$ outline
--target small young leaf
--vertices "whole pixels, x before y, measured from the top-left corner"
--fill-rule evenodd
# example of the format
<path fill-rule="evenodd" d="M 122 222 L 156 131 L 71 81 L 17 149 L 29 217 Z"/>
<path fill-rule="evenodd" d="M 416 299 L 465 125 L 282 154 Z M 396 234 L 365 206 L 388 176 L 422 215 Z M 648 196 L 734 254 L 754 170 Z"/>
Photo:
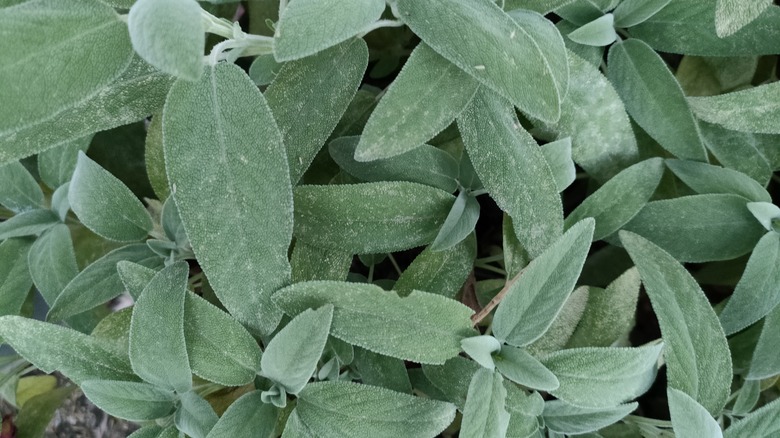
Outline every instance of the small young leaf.
<path fill-rule="evenodd" d="M 208 434 L 206 438 L 239 437 L 250 436 L 260 438 L 272 438 L 277 420 L 280 411 L 272 405 L 263 403 L 260 397 L 261 391 L 252 391 L 242 396 L 230 405 Z"/>
<path fill-rule="evenodd" d="M 500 351 L 502 347 L 500 342 L 494 337 L 487 335 L 482 335 L 462 339 L 461 342 L 461 346 L 462 350 L 478 363 L 493 372 L 495 366 L 492 355 L 492 354 Z"/>
<path fill-rule="evenodd" d="M 580 27 L 574 31 L 568 34 L 568 38 L 580 44 L 591 46 L 608 46 L 617 40 L 618 36 L 614 28 L 614 16 L 611 14 L 606 14 Z"/>
<path fill-rule="evenodd" d="M 676 437 L 683 438 L 695 438 L 705 436 L 715 438 L 722 438 L 723 436 L 721 429 L 718 423 L 706 409 L 686 393 L 672 387 L 667 388 L 667 394 L 673 429 Z"/>
<path fill-rule="evenodd" d="M 58 224 L 51 228 L 37 239 L 30 250 L 28 259 L 30 274 L 35 285 L 48 305 L 52 306 L 60 294 L 78 273 L 78 268 L 69 229 L 65 224 Z"/>
<path fill-rule="evenodd" d="M 761 391 L 761 386 L 762 382 L 759 380 L 745 380 L 738 391 L 738 395 L 732 408 L 732 412 L 736 415 L 742 416 L 746 415 L 754 409 L 759 400 Z M 776 356 L 773 351 L 773 356 Z"/>
<path fill-rule="evenodd" d="M 0 315 L 15 315 L 19 314 L 33 284 L 28 263 L 28 255 L 33 245 L 32 239 L 9 239 L 0 243 Z"/>
<path fill-rule="evenodd" d="M 775 230 L 775 224 L 780 217 L 780 207 L 767 202 L 751 202 L 747 204 L 747 208 L 751 213 L 766 230 L 771 231 Z"/>
<path fill-rule="evenodd" d="M 750 368 L 746 378 L 756 380 L 767 379 L 780 374 L 780 355 L 777 354 L 777 346 L 780 341 L 780 313 L 780 305 L 775 305 L 774 309 L 768 314 L 764 320 L 763 327 L 751 359 Z"/>
<path fill-rule="evenodd" d="M 464 240 L 452 247 L 442 251 L 432 251 L 429 247 L 420 253 L 398 278 L 393 288 L 401 296 L 407 296 L 415 289 L 437 294 L 450 298 L 455 298 L 472 270 L 476 254 L 476 236 L 472 234 Z"/>
<path fill-rule="evenodd" d="M 206 438 L 219 419 L 219 418 L 209 403 L 194 391 L 189 391 L 180 395 L 181 404 L 175 414 L 174 421 L 177 429 L 182 432 L 193 438 Z"/>
<path fill-rule="evenodd" d="M 277 62 L 272 54 L 263 54 L 254 59 L 248 70 L 248 74 L 255 84 L 259 86 L 265 86 L 271 84 L 281 69 L 285 64 Z"/>
<path fill-rule="evenodd" d="M 499 372 L 508 379 L 525 387 L 548 392 L 555 390 L 560 386 L 559 382 L 555 375 L 549 370 L 538 360 L 532 356 L 524 349 L 505 345 L 498 354 L 494 356 L 494 360 Z"/>
<path fill-rule="evenodd" d="M 476 198 L 463 189 L 457 197 L 448 215 L 434 240 L 430 246 L 431 251 L 441 251 L 449 249 L 465 239 L 469 235 L 472 233 L 479 217 L 480 209 L 480 205 Z"/>
<path fill-rule="evenodd" d="M 35 179 L 24 166 L 19 162 L 11 162 L 11 163 L 0 165 L 0 204 L 13 212 L 18 213 L 39 209 L 43 207 L 44 203 L 44 198 L 42 190 Z"/>
<path fill-rule="evenodd" d="M 16 237 L 33 236 L 44 232 L 56 224 L 61 223 L 59 218 L 53 211 L 42 209 L 37 210 L 33 210 L 20 213 L 0 223 L 0 240 L 4 240 Z"/>
<path fill-rule="evenodd" d="M 766 405 L 746 416 L 741 420 L 734 422 L 723 434 L 723 438 L 740 438 L 744 437 L 763 438 L 769 438 L 777 435 L 780 430 L 780 424 L 777 420 L 780 413 L 780 399 Z"/>
<path fill-rule="evenodd" d="M 687 98 L 691 108 L 697 117 L 707 122 L 719 125 L 732 130 L 753 133 L 780 134 L 780 129 L 775 123 L 780 114 L 780 83 L 771 83 L 755 87 L 716 96 Z"/>
<path fill-rule="evenodd" d="M 718 37 L 724 38 L 734 34 L 752 22 L 774 3 L 770 0 L 753 0 L 749 1 L 729 0 L 717 0 L 717 6 L 715 14 L 715 24 Z"/>
<path fill-rule="evenodd" d="M 647 20 L 669 4 L 672 0 L 622 0 L 613 12 L 614 16 L 614 25 L 618 28 L 625 28 L 637 25 Z"/>
<path fill-rule="evenodd" d="M 37 158 L 38 170 L 41 180 L 51 188 L 55 189 L 70 181 L 76 166 L 78 151 L 86 152 L 92 139 L 93 135 L 89 135 L 67 142 L 59 146 L 47 150 L 40 153 Z"/>
<path fill-rule="evenodd" d="M 148 383 L 101 380 L 89 380 L 81 383 L 80 387 L 89 400 L 105 412 L 116 417 L 131 421 L 146 421 L 168 416 L 174 409 L 175 394 L 171 391 L 159 388 Z"/>
<path fill-rule="evenodd" d="M 395 391 L 405 393 L 412 393 L 412 388 L 406 366 L 402 360 L 378 354 L 362 348 L 356 347 L 354 350 L 354 360 L 352 364 L 356 369 L 360 376 L 361 382 L 367 385 L 380 386 Z"/>
<path fill-rule="evenodd" d="M 506 397 L 507 393 L 503 385 L 503 379 L 499 373 L 484 369 L 480 369 L 474 375 L 469 386 L 468 393 L 463 411 L 463 418 L 459 436 L 465 438 L 498 438 L 505 437 L 509 426 L 510 414 L 505 410 Z"/>
<path fill-rule="evenodd" d="M 555 179 L 558 191 L 561 192 L 575 181 L 576 177 L 576 170 L 575 165 L 572 159 L 572 144 L 570 136 L 563 139 L 545 144 L 541 148 L 542 153 Z"/>
<path fill-rule="evenodd" d="M 771 202 L 771 196 L 762 186 L 748 176 L 733 170 L 698 162 L 683 160 L 670 159 L 666 160 L 666 164 L 685 184 L 699 194 L 716 193 L 730 193 L 739 195 L 756 202 Z"/>
<path fill-rule="evenodd" d="M 545 401 L 543 415 L 545 426 L 552 431 L 569 435 L 577 435 L 593 432 L 615 423 L 633 411 L 638 407 L 638 403 L 634 402 L 620 405 L 614 407 L 598 409 L 577 407 L 560 400 Z"/>

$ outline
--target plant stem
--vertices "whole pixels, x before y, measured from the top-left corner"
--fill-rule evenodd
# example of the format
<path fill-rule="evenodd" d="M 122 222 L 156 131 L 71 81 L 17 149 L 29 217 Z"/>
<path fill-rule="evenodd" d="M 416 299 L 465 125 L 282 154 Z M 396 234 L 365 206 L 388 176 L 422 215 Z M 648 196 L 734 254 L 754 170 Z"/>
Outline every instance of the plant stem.
<path fill-rule="evenodd" d="M 365 28 L 360 34 L 360 36 L 364 36 L 366 34 L 371 32 L 371 31 L 386 27 L 400 27 L 404 26 L 404 23 L 398 20 L 392 20 L 382 19 L 378 20 Z"/>
<path fill-rule="evenodd" d="M 471 317 L 472 325 L 475 326 L 491 313 L 492 310 L 501 302 L 508 292 L 514 283 L 520 278 L 524 271 L 524 270 L 519 272 L 516 276 L 506 283 L 504 287 L 498 292 L 496 296 L 492 298 L 490 302 L 482 309 L 477 313 Z"/>
<path fill-rule="evenodd" d="M 500 268 L 492 266 L 493 265 L 479 263 L 475 263 L 475 268 L 477 268 L 485 270 L 503 275 L 507 275 L 506 271 Z"/>
<path fill-rule="evenodd" d="M 392 254 L 393 253 L 387 253 L 388 257 L 391 263 L 399 276 L 399 278 L 402 274 L 402 270 L 400 268 L 400 267 Z"/>

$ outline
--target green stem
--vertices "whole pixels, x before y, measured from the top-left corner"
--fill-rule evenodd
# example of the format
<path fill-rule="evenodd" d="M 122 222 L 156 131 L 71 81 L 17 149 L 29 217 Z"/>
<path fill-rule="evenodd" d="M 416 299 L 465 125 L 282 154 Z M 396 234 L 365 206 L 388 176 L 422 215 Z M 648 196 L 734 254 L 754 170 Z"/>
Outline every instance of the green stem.
<path fill-rule="evenodd" d="M 399 276 L 399 278 L 402 274 L 402 270 L 401 270 L 399 265 L 392 254 L 393 253 L 388 253 L 388 257 L 391 263 Z"/>
<path fill-rule="evenodd" d="M 374 30 L 386 27 L 401 27 L 406 24 L 398 20 L 392 20 L 382 19 L 378 20 L 365 28 L 360 34 L 361 37 Z"/>
<path fill-rule="evenodd" d="M 481 264 L 494 262 L 503 261 L 504 259 L 504 255 L 502 254 L 498 254 L 500 255 L 495 255 L 487 257 L 481 258 L 476 258 L 475 263 Z"/>
<path fill-rule="evenodd" d="M 373 264 L 372 263 L 369 267 L 368 277 L 368 283 L 373 283 L 374 269 L 375 265 Z"/>
<path fill-rule="evenodd" d="M 481 264 L 475 263 L 475 268 L 477 268 L 489 271 L 503 275 L 507 275 L 506 271 L 500 268 L 487 264 Z"/>

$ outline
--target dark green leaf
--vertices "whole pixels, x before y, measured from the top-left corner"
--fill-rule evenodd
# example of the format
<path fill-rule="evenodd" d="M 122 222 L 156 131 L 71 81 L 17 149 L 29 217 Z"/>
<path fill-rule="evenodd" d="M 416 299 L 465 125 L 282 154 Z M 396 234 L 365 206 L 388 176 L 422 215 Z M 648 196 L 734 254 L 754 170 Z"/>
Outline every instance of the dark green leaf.
<path fill-rule="evenodd" d="M 59 187 L 70 180 L 75 169 L 78 155 L 78 151 L 86 152 L 92 139 L 92 135 L 88 135 L 47 150 L 40 153 L 37 158 L 39 174 L 43 182 L 47 184 L 50 188 L 55 189 Z"/>
<path fill-rule="evenodd" d="M 29 293 L 33 282 L 30 274 L 28 262 L 28 255 L 33 245 L 32 239 L 9 239 L 0 243 L 0 315 L 18 315 Z"/>
<path fill-rule="evenodd" d="M 56 224 L 60 223 L 60 219 L 55 213 L 50 210 L 39 209 L 24 212 L 16 215 L 0 223 L 0 241 L 16 237 L 31 236 L 41 234 Z"/>
<path fill-rule="evenodd" d="M 345 281 L 347 277 L 353 258 L 353 254 L 339 250 L 330 250 L 321 248 L 308 244 L 302 240 L 296 240 L 291 256 L 292 278 L 292 283 L 316 280 L 322 280 Z"/>
<path fill-rule="evenodd" d="M 469 237 L 452 247 L 442 251 L 433 251 L 428 247 L 415 258 L 413 262 L 401 274 L 393 287 L 401 296 L 409 295 L 414 289 L 421 290 L 445 296 L 449 298 L 455 298 L 472 270 L 476 252 L 476 237 L 472 233 Z"/>
<path fill-rule="evenodd" d="M 29 263 L 30 275 L 37 289 L 50 307 L 60 294 L 78 273 L 78 268 L 69 229 L 65 224 L 58 224 L 51 228 L 37 239 L 30 250 L 29 257 Z"/>
<path fill-rule="evenodd" d="M 137 421 L 152 420 L 167 416 L 173 411 L 176 396 L 172 391 L 161 389 L 148 383 L 101 380 L 89 380 L 81 383 L 80 387 L 90 401 L 110 415 L 130 421 Z"/>
<path fill-rule="evenodd" d="M 379 386 L 395 391 L 405 393 L 412 393 L 412 388 L 405 364 L 402 360 L 378 354 L 359 347 L 354 349 L 354 360 L 352 364 L 356 369 L 360 376 L 361 382 L 368 385 Z"/>
<path fill-rule="evenodd" d="M 40 438 L 44 436 L 47 427 L 56 412 L 76 388 L 74 385 L 68 385 L 63 387 L 38 395 L 28 400 L 19 412 L 15 419 L 16 433 L 15 438 Z"/>

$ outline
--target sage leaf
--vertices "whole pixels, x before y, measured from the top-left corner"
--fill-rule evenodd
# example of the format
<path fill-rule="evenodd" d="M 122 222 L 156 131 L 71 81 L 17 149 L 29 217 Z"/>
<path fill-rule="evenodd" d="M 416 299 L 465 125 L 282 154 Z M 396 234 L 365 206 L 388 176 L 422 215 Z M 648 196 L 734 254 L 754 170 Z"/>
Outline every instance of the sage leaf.
<path fill-rule="evenodd" d="M 89 158 L 83 152 L 79 152 L 76 168 L 69 186 L 68 197 L 71 208 L 82 223 L 95 233 L 108 239 L 123 242 L 129 242 L 143 239 L 152 230 L 153 226 L 151 218 L 143 205 L 127 187 L 122 182 Z"/>
<path fill-rule="evenodd" d="M 744 416 L 754 409 L 760 398 L 761 386 L 761 380 L 746 380 L 740 388 L 736 399 L 733 406 L 732 411 L 737 415 Z"/>
<path fill-rule="evenodd" d="M 368 47 L 362 39 L 353 39 L 310 57 L 286 63 L 264 94 L 271 112 L 278 125 L 287 153 L 291 181 L 293 185 L 297 184 L 347 109 L 359 86 L 368 63 Z"/>
<path fill-rule="evenodd" d="M 604 14 L 604 15 L 579 27 L 574 31 L 568 34 L 568 38 L 577 43 L 592 46 L 608 46 L 617 40 L 618 36 L 614 28 L 614 16 L 611 14 Z"/>
<path fill-rule="evenodd" d="M 703 194 L 712 193 L 730 193 L 739 195 L 755 202 L 771 202 L 771 197 L 765 188 L 745 174 L 730 169 L 692 161 L 668 159 L 666 164 L 678 178 L 697 193 Z"/>
<path fill-rule="evenodd" d="M 433 438 L 446 428 L 455 418 L 455 406 L 449 403 L 421 398 L 376 387 L 347 382 L 321 382 L 307 385 L 299 395 L 296 411 L 301 422 L 319 438 L 362 438 L 368 436 L 379 438 L 392 438 L 400 436 L 412 438 Z"/>
<path fill-rule="evenodd" d="M 731 426 L 727 428 L 723 434 L 724 438 L 737 438 L 745 436 L 749 436 L 759 438 L 768 438 L 776 434 L 780 429 L 780 425 L 777 421 L 777 417 L 780 412 L 780 401 L 775 401 L 767 404 L 746 416 L 741 420 L 734 422 Z"/>
<path fill-rule="evenodd" d="M 562 350 L 545 356 L 541 362 L 557 377 L 560 384 L 559 388 L 549 392 L 554 396 L 572 405 L 587 408 L 610 408 L 635 398 L 644 393 L 654 381 L 657 369 L 656 364 L 664 344 L 659 344 L 650 346 L 631 348 L 586 348 Z"/>
<path fill-rule="evenodd" d="M 780 327 L 780 306 L 775 305 L 773 310 L 768 314 L 764 320 L 763 326 L 752 356 L 749 370 L 746 378 L 753 380 L 768 379 L 780 373 L 780 359 L 777 354 L 776 347 L 778 343 L 778 330 Z"/>
<path fill-rule="evenodd" d="M 116 352 L 123 354 L 127 353 L 129 349 L 129 334 L 132 315 L 132 307 L 128 307 L 112 313 L 99 321 L 90 334 L 92 337 L 111 342 Z"/>
<path fill-rule="evenodd" d="M 707 157 L 698 126 L 680 86 L 661 57 L 649 46 L 641 40 L 629 39 L 613 45 L 610 49 L 608 59 L 608 77 L 623 101 L 628 112 L 637 123 L 641 127 L 665 149 L 680 158 L 707 162 Z"/>
<path fill-rule="evenodd" d="M 543 415 L 545 426 L 552 431 L 564 434 L 575 435 L 593 432 L 615 423 L 633 411 L 638 407 L 638 403 L 634 402 L 607 408 L 599 409 L 577 407 L 560 400 L 550 400 L 545 402 Z"/>
<path fill-rule="evenodd" d="M 292 279 L 292 283 L 296 283 L 304 281 L 321 280 L 346 281 L 353 258 L 352 254 L 344 251 L 323 249 L 306 243 L 301 240 L 296 240 L 291 257 Z"/>
<path fill-rule="evenodd" d="M 297 409 L 293 409 L 286 422 L 282 436 L 282 438 L 316 438 L 319 436 L 314 434 L 308 426 L 303 423 L 298 415 Z"/>
<path fill-rule="evenodd" d="M 533 356 L 540 357 L 544 355 L 564 348 L 577 326 L 584 313 L 589 298 L 590 292 L 593 288 L 586 286 L 581 286 L 574 289 L 567 299 L 557 316 L 544 335 L 526 347 L 528 352 Z"/>
<path fill-rule="evenodd" d="M 505 10 L 510 11 L 521 8 L 537 12 L 541 14 L 546 14 L 553 11 L 558 8 L 574 1 L 575 0 L 506 0 L 504 6 L 505 6 Z"/>
<path fill-rule="evenodd" d="M 218 438 L 228 436 L 240 437 L 245 436 L 251 436 L 261 438 L 270 438 L 274 436 L 274 430 L 279 412 L 277 408 L 272 405 L 263 403 L 260 397 L 261 391 L 253 391 L 243 395 L 230 405 L 208 434 L 206 438 Z"/>
<path fill-rule="evenodd" d="M 412 386 L 407 371 L 406 366 L 402 360 L 374 353 L 368 350 L 359 347 L 354 349 L 354 360 L 352 364 L 357 370 L 360 376 L 361 382 L 367 385 L 378 386 L 402 393 L 412 393 Z"/>
<path fill-rule="evenodd" d="M 632 27 L 644 22 L 657 13 L 669 4 L 672 0 L 623 0 L 618 5 L 613 12 L 614 16 L 614 23 L 615 27 L 622 28 Z"/>
<path fill-rule="evenodd" d="M 269 334 L 279 322 L 281 313 L 270 300 L 270 293 L 289 282 L 290 270 L 287 253 L 292 234 L 292 200 L 291 187 L 282 140 L 270 111 L 257 88 L 240 68 L 224 63 L 207 70 L 198 82 L 179 81 L 171 88 L 163 114 L 163 125 L 165 157 L 178 157 L 165 163 L 174 198 L 195 254 L 217 296 L 231 314 L 254 332 Z M 254 236 L 251 240 L 234 230 L 241 230 Z M 220 215 L 202 215 L 207 211 L 219 211 Z"/>
<path fill-rule="evenodd" d="M 299 186 L 294 190 L 295 213 L 295 236 L 311 244 L 325 248 L 345 251 L 355 254 L 385 253 L 407 249 L 432 242 L 446 217 L 454 197 L 440 189 L 409 182 L 378 182 L 374 183 L 328 186 Z"/>
<path fill-rule="evenodd" d="M 124 286 L 127 293 L 136 301 L 143 290 L 157 273 L 155 270 L 133 262 L 123 260 L 116 264 L 117 273 L 121 282 Z"/>
<path fill-rule="evenodd" d="M 33 245 L 32 239 L 8 239 L 0 243 L 0 315 L 15 315 L 19 314 L 33 284 L 28 263 L 28 255 Z"/>
<path fill-rule="evenodd" d="M 689 395 L 711 413 L 718 414 L 729 398 L 732 367 L 727 341 L 716 315 L 704 294 L 689 273 L 668 253 L 649 241 L 635 234 L 623 231 L 620 235 L 620 239 L 637 267 L 659 323 L 665 345 L 665 357 L 669 385 Z"/>
<path fill-rule="evenodd" d="M 49 210 L 41 209 L 24 212 L 16 215 L 0 223 L 0 240 L 4 240 L 17 237 L 32 236 L 39 235 L 60 222 L 59 218 L 56 213 Z"/>
<path fill-rule="evenodd" d="M 472 233 L 479 217 L 480 209 L 480 205 L 476 198 L 463 189 L 457 196 L 449 213 L 438 233 L 436 237 L 430 246 L 431 251 L 441 251 L 452 247 L 462 241 Z"/>
<path fill-rule="evenodd" d="M 281 69 L 284 65 L 284 63 L 278 63 L 275 59 L 272 53 L 261 55 L 254 59 L 248 70 L 248 74 L 255 84 L 259 86 L 263 86 L 271 84 Z"/>
<path fill-rule="evenodd" d="M 86 152 L 92 139 L 92 135 L 88 135 L 65 143 L 61 145 L 44 151 L 39 154 L 37 158 L 38 166 L 38 172 L 43 182 L 51 188 L 55 189 L 70 181 L 77 164 L 78 151 Z"/>
<path fill-rule="evenodd" d="M 19 438 L 36 437 L 45 436 L 46 429 L 57 411 L 73 392 L 77 388 L 72 385 L 67 385 L 36 396 L 32 398 L 22 406 L 14 420 L 17 431 L 15 435 Z"/>
<path fill-rule="evenodd" d="M 46 374 L 57 370 L 77 384 L 87 380 L 119 380 L 134 381 L 138 380 L 132 370 L 127 356 L 117 353 L 109 343 L 103 340 L 89 336 L 61 326 L 16 316 L 0 316 L 0 337 L 20 355 Z"/>
<path fill-rule="evenodd" d="M 159 200 L 170 198 L 170 192 L 168 179 L 165 168 L 162 126 L 162 114 L 155 114 L 147 128 L 147 134 L 145 140 L 144 151 L 144 160 L 146 167 L 146 172 L 150 183 Z"/>
<path fill-rule="evenodd" d="M 356 160 L 362 162 L 393 157 L 410 151 L 425 143 L 449 125 L 463 110 L 473 97 L 479 87 L 479 83 L 465 72 L 437 53 L 423 42 L 415 48 L 399 74 L 387 90 L 368 120 L 354 154 Z"/>
<path fill-rule="evenodd" d="M 557 72 L 552 72 L 547 54 L 541 50 L 540 45 L 543 35 L 539 35 L 533 27 L 522 27 L 490 0 L 481 0 L 465 3 L 454 0 L 440 0 L 421 2 L 410 0 L 398 0 L 397 7 L 402 20 L 431 48 L 457 66 L 531 116 L 547 122 L 555 122 L 560 116 L 560 103 L 567 87 L 556 81 Z M 511 78 L 524 77 L 527 81 L 516 81 Z M 466 34 L 455 29 L 470 29 Z M 561 45 L 557 50 L 564 50 Z"/>
<path fill-rule="evenodd" d="M 130 421 L 146 421 L 168 416 L 174 409 L 175 394 L 171 391 L 159 388 L 148 383 L 99 380 L 89 380 L 81 383 L 80 387 L 89 400 L 102 410 L 113 416 Z"/>
<path fill-rule="evenodd" d="M 180 438 L 180 433 L 173 424 L 164 429 L 158 426 L 147 426 L 143 427 L 130 435 L 128 438 Z"/>
<path fill-rule="evenodd" d="M 732 130 L 753 133 L 780 134 L 780 130 L 775 123 L 780 114 L 780 104 L 776 103 L 780 95 L 780 82 L 768 84 L 716 96 L 698 97 L 689 97 L 688 101 L 692 110 L 697 117 L 707 122 L 719 125 Z"/>
<path fill-rule="evenodd" d="M 574 162 L 572 160 L 572 147 L 571 138 L 568 137 L 563 139 L 545 144 L 541 148 L 542 152 L 555 180 L 559 192 L 561 192 L 575 181 L 576 177 L 576 170 Z"/>
<path fill-rule="evenodd" d="M 209 403 L 194 391 L 189 391 L 180 395 L 181 404 L 175 413 L 174 420 L 177 429 L 180 431 L 193 438 L 205 438 L 210 432 L 217 422 L 219 418 Z"/>
<path fill-rule="evenodd" d="M 652 196 L 661 180 L 664 168 L 662 158 L 652 158 L 633 165 L 625 169 L 608 181 L 595 192 L 589 196 L 568 215 L 564 223 L 567 228 L 589 216 L 595 219 L 594 241 L 602 239 L 614 233 L 627 223 L 642 210 Z"/>
<path fill-rule="evenodd" d="M 420 253 L 408 267 L 400 275 L 393 288 L 401 296 L 407 296 L 415 289 L 437 294 L 454 299 L 460 290 L 473 268 L 473 264 L 476 256 L 476 236 L 472 234 L 465 239 L 451 248 L 441 251 L 432 251 L 429 247 Z"/>
<path fill-rule="evenodd" d="M 780 207 L 770 203 L 764 202 L 747 202 L 747 208 L 755 218 L 766 230 L 771 231 L 775 229 L 775 224 L 780 217 Z"/>
<path fill-rule="evenodd" d="M 190 80 L 196 80 L 201 76 L 205 43 L 204 26 L 200 7 L 195 0 L 138 0 L 132 6 L 127 17 L 127 23 L 131 41 L 134 49 L 139 55 L 152 65 L 167 73 Z"/>
<path fill-rule="evenodd" d="M 526 387 L 548 392 L 555 390 L 560 386 L 559 382 L 555 375 L 549 370 L 538 360 L 530 354 L 524 349 L 505 345 L 501 349 L 494 357 L 495 364 L 498 370 L 503 376 L 512 381 Z"/>
<path fill-rule="evenodd" d="M 727 37 L 734 34 L 749 24 L 757 18 L 768 8 L 774 3 L 770 0 L 756 0 L 748 2 L 733 0 L 717 0 L 717 6 L 715 12 L 715 23 L 717 36 L 721 38 Z"/>
<path fill-rule="evenodd" d="M 458 407 L 458 410 L 463 411 L 466 402 L 468 390 L 471 381 L 475 373 L 481 369 L 480 365 L 473 361 L 461 356 L 457 356 L 448 360 L 442 365 L 423 365 L 422 369 L 426 378 L 430 381 L 431 384 L 441 392 L 445 400 L 452 402 Z"/>
<path fill-rule="evenodd" d="M 436 295 L 414 290 L 409 296 L 401 298 L 394 292 L 388 292 L 375 285 L 326 281 L 314 281 L 295 284 L 281 290 L 274 295 L 274 300 L 288 315 L 296 315 L 308 308 L 318 308 L 327 304 L 333 304 L 334 310 L 330 334 L 336 338 L 380 354 L 420 363 L 440 364 L 460 353 L 460 339 L 474 335 L 470 318 L 473 311 L 459 302 Z"/>
<path fill-rule="evenodd" d="M 562 207 L 556 184 L 542 153 L 534 140 L 521 126 L 511 105 L 495 94 L 483 88 L 479 90 L 458 121 L 458 126 L 473 166 L 485 187 L 500 208 L 512 217 L 517 237 L 532 257 L 537 256 L 562 233 Z"/>
<path fill-rule="evenodd" d="M 573 289 L 581 270 L 588 252 L 595 222 L 591 219 L 586 219 L 575 225 L 539 256 L 531 262 L 524 272 L 514 279 L 496 311 L 493 321 L 493 332 L 499 340 L 515 346 L 527 345 L 542 336 L 550 326 Z"/>
<path fill-rule="evenodd" d="M 79 273 L 69 229 L 65 224 L 58 224 L 51 228 L 37 239 L 30 249 L 28 260 L 30 275 L 34 284 L 48 305 L 52 305 L 71 280 Z"/>
<path fill-rule="evenodd" d="M 44 196 L 42 191 L 36 180 L 20 162 L 11 162 L 0 166 L 0 205 L 16 213 L 21 213 L 42 208 L 44 205 Z"/>
<path fill-rule="evenodd" d="M 722 437 L 723 434 L 718 423 L 706 409 L 686 393 L 672 387 L 667 388 L 667 394 L 672 423 L 675 436 L 681 438 L 691 438 L 705 436 L 715 438 Z"/>
<path fill-rule="evenodd" d="M 465 438 L 496 438 L 505 437 L 509 425 L 510 415 L 505 408 L 507 393 L 503 385 L 503 379 L 499 373 L 484 369 L 480 369 L 473 375 L 469 388 L 463 412 L 460 435 Z"/>
<path fill-rule="evenodd" d="M 461 341 L 461 347 L 471 358 L 482 366 L 493 372 L 495 366 L 492 355 L 492 354 L 499 351 L 502 347 L 500 342 L 492 336 L 486 335 L 480 335 L 466 338 Z"/>
<path fill-rule="evenodd" d="M 144 290 L 134 306 L 130 329 L 129 356 L 134 372 L 146 381 L 160 387 L 172 389 L 185 394 L 192 386 L 192 379 L 186 347 L 183 323 L 187 283 L 188 265 L 183 262 L 178 262 L 158 272 Z"/>
<path fill-rule="evenodd" d="M 773 166 L 770 162 L 768 153 L 772 152 L 775 148 L 765 149 L 764 145 L 772 144 L 774 135 L 754 134 L 728 130 L 720 126 L 700 121 L 699 125 L 707 148 L 722 166 L 733 169 L 748 175 L 765 187 L 771 177 Z"/>

